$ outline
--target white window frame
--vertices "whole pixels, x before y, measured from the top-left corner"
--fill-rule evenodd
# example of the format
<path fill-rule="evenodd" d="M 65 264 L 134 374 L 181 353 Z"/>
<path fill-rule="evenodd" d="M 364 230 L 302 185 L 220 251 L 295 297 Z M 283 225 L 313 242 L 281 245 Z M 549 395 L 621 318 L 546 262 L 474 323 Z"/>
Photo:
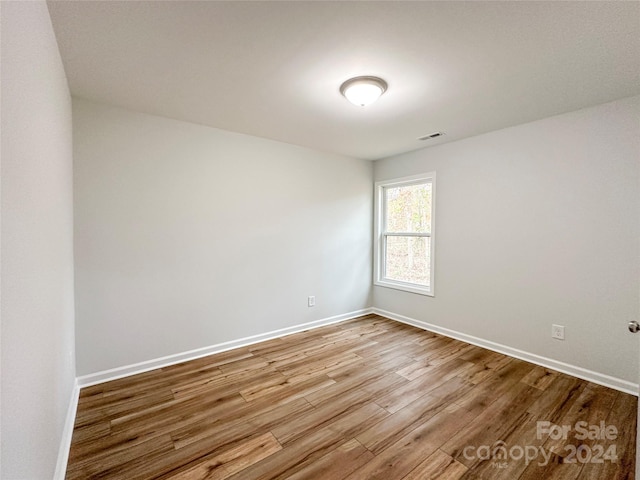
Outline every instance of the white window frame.
<path fill-rule="evenodd" d="M 435 171 L 424 174 L 376 182 L 375 187 L 374 222 L 374 285 L 429 296 L 434 296 L 435 224 L 436 178 Z M 430 246 L 430 278 L 429 287 L 413 283 L 399 281 L 385 278 L 385 256 L 386 237 L 394 234 L 387 234 L 385 222 L 385 197 L 384 192 L 385 188 L 408 186 L 425 183 L 431 183 L 432 189 L 431 216 L 431 234 L 395 233 L 396 236 L 406 236 L 431 237 Z"/>

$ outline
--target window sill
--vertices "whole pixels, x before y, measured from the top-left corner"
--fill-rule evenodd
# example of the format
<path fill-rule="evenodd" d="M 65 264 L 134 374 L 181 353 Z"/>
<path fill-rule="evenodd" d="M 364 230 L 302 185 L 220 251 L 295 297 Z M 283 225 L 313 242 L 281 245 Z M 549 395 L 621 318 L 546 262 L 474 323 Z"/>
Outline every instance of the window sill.
<path fill-rule="evenodd" d="M 416 285 L 402 282 L 386 280 L 376 280 L 373 285 L 404 291 L 410 293 L 418 294 L 427 296 L 434 297 L 432 289 L 425 287 L 421 287 Z"/>

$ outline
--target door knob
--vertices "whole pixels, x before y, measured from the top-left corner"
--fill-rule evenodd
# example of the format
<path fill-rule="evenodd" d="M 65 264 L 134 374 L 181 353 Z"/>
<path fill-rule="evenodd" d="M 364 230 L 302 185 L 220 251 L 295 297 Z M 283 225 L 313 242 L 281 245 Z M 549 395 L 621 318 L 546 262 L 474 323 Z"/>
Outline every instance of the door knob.
<path fill-rule="evenodd" d="M 628 328 L 631 333 L 637 333 L 639 330 L 640 332 L 640 323 L 636 321 L 630 321 L 628 325 Z"/>

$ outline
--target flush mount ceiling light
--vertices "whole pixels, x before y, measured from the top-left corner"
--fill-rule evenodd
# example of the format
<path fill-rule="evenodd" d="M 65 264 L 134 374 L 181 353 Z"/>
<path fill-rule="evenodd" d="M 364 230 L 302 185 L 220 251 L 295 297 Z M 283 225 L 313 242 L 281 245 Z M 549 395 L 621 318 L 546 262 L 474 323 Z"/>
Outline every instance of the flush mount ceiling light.
<path fill-rule="evenodd" d="M 387 84 L 383 79 L 372 76 L 361 76 L 352 78 L 346 81 L 341 85 L 340 90 L 342 95 L 355 105 L 360 106 L 366 106 L 376 101 L 387 89 Z"/>

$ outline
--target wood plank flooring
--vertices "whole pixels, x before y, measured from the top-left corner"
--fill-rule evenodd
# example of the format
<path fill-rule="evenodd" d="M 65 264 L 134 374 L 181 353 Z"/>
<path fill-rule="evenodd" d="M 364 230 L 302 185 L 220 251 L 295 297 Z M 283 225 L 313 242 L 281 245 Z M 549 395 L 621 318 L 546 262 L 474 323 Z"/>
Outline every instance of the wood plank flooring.
<path fill-rule="evenodd" d="M 251 480 L 255 479 L 390 480 L 522 479 L 609 480 L 634 479 L 637 401 L 636 397 L 371 314 L 351 321 L 312 330 L 86 388 L 81 390 L 66 479 Z M 588 426 L 612 425 L 618 430 L 608 438 L 576 438 L 581 420 Z M 564 439 L 553 429 L 540 430 L 540 421 L 570 429 Z"/>

